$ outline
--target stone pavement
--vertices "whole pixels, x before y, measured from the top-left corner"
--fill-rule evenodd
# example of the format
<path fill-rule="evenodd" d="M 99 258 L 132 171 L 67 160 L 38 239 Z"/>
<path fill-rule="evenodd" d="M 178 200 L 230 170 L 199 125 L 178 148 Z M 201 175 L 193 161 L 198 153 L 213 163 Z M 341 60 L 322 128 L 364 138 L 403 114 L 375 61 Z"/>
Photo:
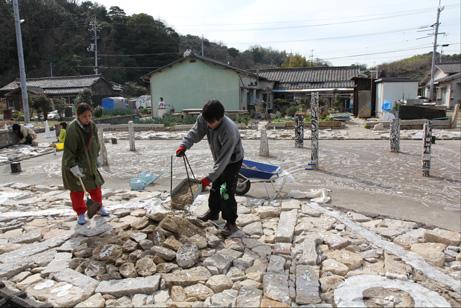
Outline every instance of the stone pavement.
<path fill-rule="evenodd" d="M 0 277 L 11 290 L 24 290 L 31 298 L 60 307 L 141 307 L 267 307 L 310 306 L 314 307 L 383 306 L 428 306 L 441 307 L 461 305 L 461 233 L 413 222 L 341 210 L 300 197 L 309 195 L 302 191 L 298 192 L 298 199 L 281 199 L 270 202 L 260 198 L 238 197 L 240 236 L 224 239 L 215 224 L 201 222 L 193 218 L 207 209 L 207 193 L 201 194 L 190 208 L 191 213 L 170 210 L 169 194 L 161 191 L 149 192 L 105 191 L 104 202 L 113 214 L 108 218 L 95 217 L 88 226 L 76 226 L 75 216 L 69 208 L 67 193 L 56 186 L 4 183 L 0 188 Z"/>

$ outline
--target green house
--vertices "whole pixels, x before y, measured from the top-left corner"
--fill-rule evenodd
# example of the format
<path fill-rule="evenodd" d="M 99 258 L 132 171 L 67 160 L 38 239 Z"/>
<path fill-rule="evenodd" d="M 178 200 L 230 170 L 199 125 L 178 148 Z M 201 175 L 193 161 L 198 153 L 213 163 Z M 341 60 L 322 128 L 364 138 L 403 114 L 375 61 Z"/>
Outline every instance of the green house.
<path fill-rule="evenodd" d="M 264 102 L 271 106 L 272 102 L 272 94 L 273 82 L 261 77 L 254 73 L 248 72 L 211 59 L 186 52 L 185 56 L 165 66 L 153 71 L 143 78 L 149 80 L 152 99 L 152 108 L 153 116 L 159 116 L 159 102 L 162 97 L 166 105 L 178 112 L 193 109 L 201 109 L 204 103 L 211 99 L 219 99 L 228 111 L 239 111 L 253 109 L 256 104 Z"/>

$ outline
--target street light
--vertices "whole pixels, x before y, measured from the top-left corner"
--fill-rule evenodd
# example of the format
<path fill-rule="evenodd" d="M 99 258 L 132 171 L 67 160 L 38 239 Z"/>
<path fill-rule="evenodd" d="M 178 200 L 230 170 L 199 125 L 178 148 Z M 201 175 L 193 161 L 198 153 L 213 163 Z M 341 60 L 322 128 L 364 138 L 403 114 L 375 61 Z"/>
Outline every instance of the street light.
<path fill-rule="evenodd" d="M 440 56 L 439 63 L 442 63 L 442 57 L 443 51 L 443 47 L 447 47 L 451 45 L 449 44 L 442 44 L 441 47 Z"/>

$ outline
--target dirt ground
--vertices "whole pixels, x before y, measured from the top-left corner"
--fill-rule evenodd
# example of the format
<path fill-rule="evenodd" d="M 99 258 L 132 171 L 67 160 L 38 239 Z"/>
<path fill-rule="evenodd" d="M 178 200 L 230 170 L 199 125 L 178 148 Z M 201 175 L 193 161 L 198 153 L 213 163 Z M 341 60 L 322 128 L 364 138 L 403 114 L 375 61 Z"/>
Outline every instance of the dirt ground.
<path fill-rule="evenodd" d="M 309 140 L 305 142 L 305 148 L 301 149 L 294 148 L 294 140 L 269 140 L 271 158 L 259 158 L 259 140 L 244 140 L 245 158 L 281 166 L 284 176 L 275 184 L 279 187 L 284 182 L 283 191 L 288 192 L 292 190 L 308 190 L 314 188 L 326 188 L 332 191 L 332 205 L 372 214 L 380 214 L 435 225 L 457 231 L 461 231 L 461 140 L 439 141 L 432 147 L 431 177 L 427 178 L 421 176 L 421 163 L 422 141 L 401 141 L 401 153 L 397 154 L 389 152 L 389 140 L 330 140 L 320 141 L 320 171 L 310 171 L 303 169 L 310 158 Z M 136 141 L 136 152 L 130 152 L 127 140 L 119 140 L 118 145 L 107 144 L 110 166 L 101 170 L 106 181 L 105 188 L 116 189 L 128 189 L 129 179 L 146 170 L 162 174 L 159 180 L 146 190 L 170 190 L 170 158 L 179 143 L 179 140 L 148 140 Z M 60 161 L 63 153 L 56 153 L 21 161 L 23 172 L 17 175 L 11 175 L 9 165 L 0 166 L 1 182 L 20 182 L 34 184 L 58 184 L 62 183 Z M 206 141 L 202 141 L 187 152 L 196 177 L 206 176 L 212 166 L 212 158 Z M 174 156 L 173 179 L 174 185 L 186 177 L 183 161 Z M 258 197 L 266 195 L 264 184 L 253 184 L 248 195 Z"/>

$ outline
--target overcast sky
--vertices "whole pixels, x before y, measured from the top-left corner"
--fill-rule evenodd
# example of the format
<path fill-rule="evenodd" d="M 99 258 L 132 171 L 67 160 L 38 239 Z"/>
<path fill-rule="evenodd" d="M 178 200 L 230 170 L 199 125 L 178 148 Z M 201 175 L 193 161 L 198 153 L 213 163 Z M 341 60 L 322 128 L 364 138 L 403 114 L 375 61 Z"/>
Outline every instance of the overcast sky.
<path fill-rule="evenodd" d="M 431 52 L 432 37 L 416 39 L 427 35 L 418 28 L 435 24 L 438 0 L 284 0 L 200 0 L 188 1 L 166 0 L 161 1 L 143 0 L 98 0 L 97 2 L 107 7 L 119 6 L 129 15 L 137 13 L 145 13 L 161 20 L 181 34 L 202 35 L 213 42 L 221 42 L 229 47 L 234 47 L 242 51 L 255 45 L 301 54 L 307 57 L 314 56 L 328 61 L 335 65 L 347 65 L 355 63 L 364 63 L 370 66 L 403 58 L 416 54 Z M 439 36 L 439 44 L 451 44 L 447 47 L 443 47 L 443 54 L 461 53 L 461 9 L 459 0 L 442 0 L 442 5 L 446 8 L 442 11 L 440 31 L 447 34 Z"/>

